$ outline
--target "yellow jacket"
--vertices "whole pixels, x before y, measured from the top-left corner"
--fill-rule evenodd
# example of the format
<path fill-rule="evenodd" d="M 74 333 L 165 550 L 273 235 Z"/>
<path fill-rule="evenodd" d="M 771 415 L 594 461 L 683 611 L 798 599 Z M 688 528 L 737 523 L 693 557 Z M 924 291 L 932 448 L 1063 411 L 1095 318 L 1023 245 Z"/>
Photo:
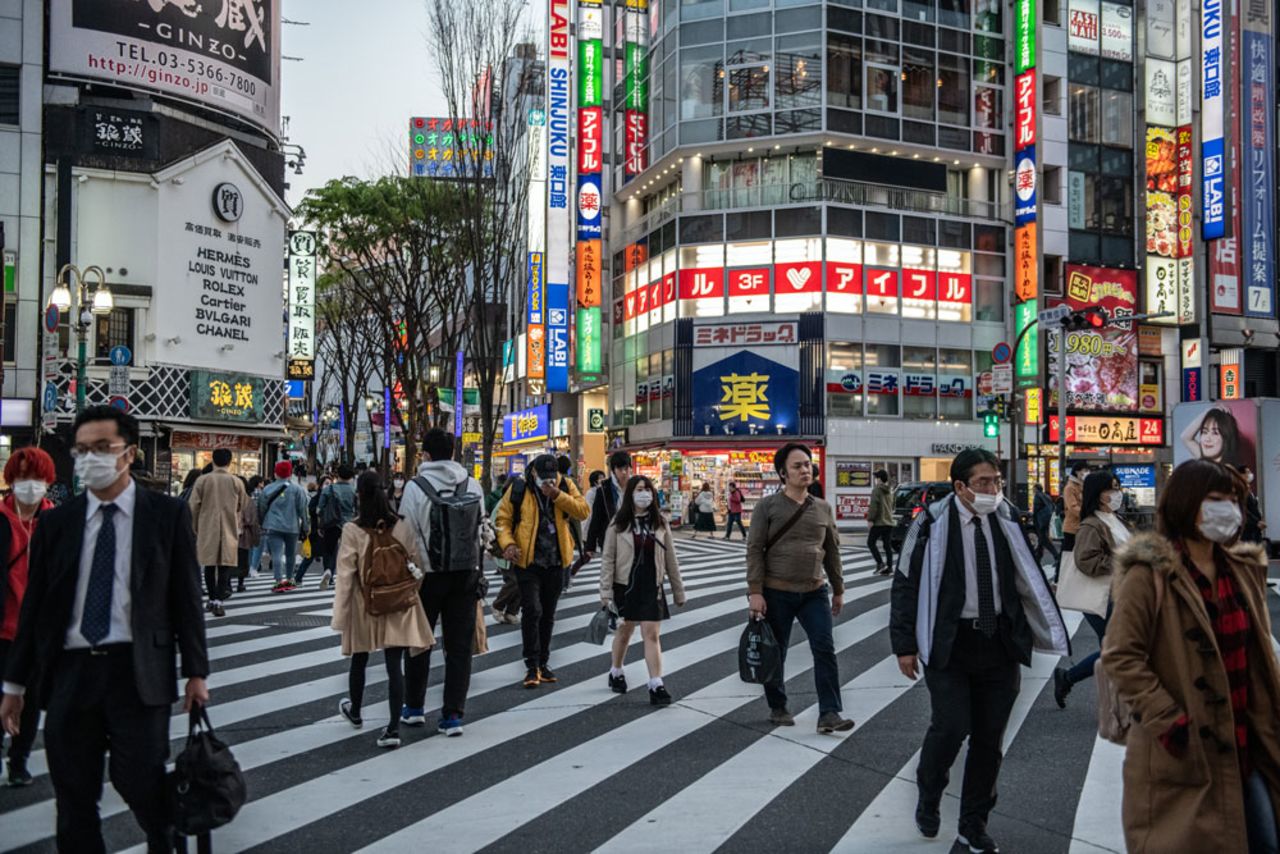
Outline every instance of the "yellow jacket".
<path fill-rule="evenodd" d="M 515 544 L 521 553 L 513 563 L 518 568 L 526 568 L 534 557 L 537 524 L 540 517 L 536 487 L 526 482 L 518 529 L 512 531 L 512 487 L 506 490 L 497 508 L 496 527 L 499 546 L 504 549 Z M 568 519 L 584 520 L 591 511 L 574 482 L 561 476 L 559 484 L 560 492 L 554 501 L 554 515 L 563 568 L 573 564 L 574 543 Z"/>

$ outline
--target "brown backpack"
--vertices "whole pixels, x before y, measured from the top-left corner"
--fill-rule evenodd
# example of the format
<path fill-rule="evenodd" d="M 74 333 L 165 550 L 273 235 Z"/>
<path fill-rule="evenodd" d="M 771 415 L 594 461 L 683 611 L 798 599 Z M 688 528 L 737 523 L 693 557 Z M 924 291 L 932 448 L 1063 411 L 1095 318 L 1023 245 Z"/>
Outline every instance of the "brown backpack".
<path fill-rule="evenodd" d="M 413 607 L 418 602 L 420 582 L 409 570 L 408 550 L 382 524 L 376 528 L 365 529 L 369 536 L 369 540 L 360 580 L 367 614 L 377 617 L 398 613 Z"/>

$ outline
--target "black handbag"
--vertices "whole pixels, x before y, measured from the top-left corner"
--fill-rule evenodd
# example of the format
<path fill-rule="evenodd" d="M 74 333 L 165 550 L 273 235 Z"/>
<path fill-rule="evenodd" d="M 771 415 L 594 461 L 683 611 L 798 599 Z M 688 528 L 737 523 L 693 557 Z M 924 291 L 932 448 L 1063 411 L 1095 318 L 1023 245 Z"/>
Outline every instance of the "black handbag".
<path fill-rule="evenodd" d="M 190 836 L 203 834 L 229 823 L 247 800 L 245 778 L 229 748 L 217 738 L 204 705 L 193 707 L 190 713 L 189 733 L 186 745 L 176 758 L 174 770 L 168 774 L 167 780 L 173 824 L 179 833 Z"/>
<path fill-rule="evenodd" d="M 743 682 L 754 684 L 769 684 L 781 670 L 782 664 L 781 649 L 774 636 L 770 626 L 763 618 L 749 620 L 741 636 L 739 646 L 739 675 Z"/>

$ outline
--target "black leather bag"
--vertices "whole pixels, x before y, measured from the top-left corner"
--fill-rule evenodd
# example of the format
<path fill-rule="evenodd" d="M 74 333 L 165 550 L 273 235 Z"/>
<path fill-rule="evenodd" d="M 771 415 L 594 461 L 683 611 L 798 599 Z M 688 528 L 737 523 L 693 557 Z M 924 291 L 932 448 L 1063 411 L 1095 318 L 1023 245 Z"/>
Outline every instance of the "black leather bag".
<path fill-rule="evenodd" d="M 174 769 L 167 778 L 173 824 L 179 833 L 190 836 L 200 835 L 229 823 L 247 800 L 245 778 L 229 748 L 216 737 L 204 705 L 191 710 L 187 744 L 176 758 Z"/>

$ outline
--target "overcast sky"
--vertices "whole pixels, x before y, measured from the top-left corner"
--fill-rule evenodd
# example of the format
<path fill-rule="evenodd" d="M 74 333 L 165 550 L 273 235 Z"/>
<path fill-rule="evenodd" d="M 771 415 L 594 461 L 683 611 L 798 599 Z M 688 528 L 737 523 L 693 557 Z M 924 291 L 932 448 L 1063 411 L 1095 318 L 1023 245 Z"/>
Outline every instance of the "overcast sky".
<path fill-rule="evenodd" d="M 307 157 L 303 175 L 285 174 L 290 186 L 286 201 L 296 206 L 307 190 L 344 175 L 368 177 L 388 172 L 392 148 L 399 159 L 407 146 L 408 120 L 412 115 L 440 115 L 445 107 L 434 79 L 426 45 L 427 22 L 425 0 L 283 0 L 283 17 L 310 26 L 283 25 L 282 54 L 302 61 L 282 60 L 282 114 L 288 117 L 287 137 L 306 150 Z"/>

